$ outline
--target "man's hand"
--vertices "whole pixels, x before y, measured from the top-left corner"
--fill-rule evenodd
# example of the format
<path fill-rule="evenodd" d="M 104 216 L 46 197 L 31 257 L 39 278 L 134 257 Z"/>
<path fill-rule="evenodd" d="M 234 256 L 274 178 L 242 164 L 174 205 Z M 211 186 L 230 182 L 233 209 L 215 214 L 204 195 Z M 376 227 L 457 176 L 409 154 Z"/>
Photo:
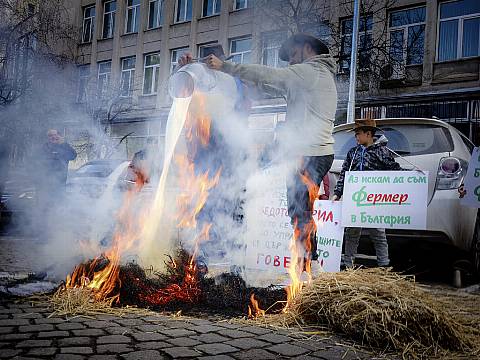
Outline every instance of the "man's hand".
<path fill-rule="evenodd" d="M 331 201 L 332 199 L 332 202 L 338 201 L 340 199 L 337 195 L 333 195 Z"/>
<path fill-rule="evenodd" d="M 54 140 L 54 143 L 59 144 L 65 143 L 64 142 L 64 138 L 58 134 L 57 135 Z"/>
<path fill-rule="evenodd" d="M 192 63 L 193 59 L 192 55 L 190 52 L 186 52 L 180 57 L 178 61 L 178 65 L 181 67 L 190 63 Z"/>
<path fill-rule="evenodd" d="M 210 69 L 217 70 L 221 70 L 223 66 L 224 62 L 214 55 L 212 54 L 208 56 L 205 62 Z"/>

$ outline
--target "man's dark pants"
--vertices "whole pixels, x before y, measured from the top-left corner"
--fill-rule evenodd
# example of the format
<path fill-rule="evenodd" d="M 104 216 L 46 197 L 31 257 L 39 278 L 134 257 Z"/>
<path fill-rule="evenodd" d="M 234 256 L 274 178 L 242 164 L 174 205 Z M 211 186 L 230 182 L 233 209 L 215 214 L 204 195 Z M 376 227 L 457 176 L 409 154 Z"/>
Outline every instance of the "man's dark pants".
<path fill-rule="evenodd" d="M 287 192 L 288 212 L 293 226 L 296 221 L 298 229 L 300 229 L 300 235 L 297 241 L 305 242 L 306 238 L 309 234 L 303 231 L 307 225 L 312 221 L 313 204 L 310 200 L 308 188 L 301 176 L 306 176 L 319 186 L 333 163 L 334 155 L 326 155 L 324 156 L 307 156 L 303 157 L 302 163 L 289 178 L 287 181 Z M 315 232 L 310 233 L 311 249 L 311 256 L 312 260 L 318 260 L 317 245 Z"/>

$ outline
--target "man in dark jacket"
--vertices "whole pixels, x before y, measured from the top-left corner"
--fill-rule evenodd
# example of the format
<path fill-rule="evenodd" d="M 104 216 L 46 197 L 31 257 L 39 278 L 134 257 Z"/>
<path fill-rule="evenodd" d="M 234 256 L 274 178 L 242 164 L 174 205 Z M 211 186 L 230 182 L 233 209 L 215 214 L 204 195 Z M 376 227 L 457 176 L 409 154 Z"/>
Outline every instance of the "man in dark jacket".
<path fill-rule="evenodd" d="M 345 172 L 350 171 L 396 170 L 403 170 L 395 160 L 391 152 L 386 145 L 388 140 L 384 135 L 374 137 L 377 130 L 375 120 L 365 119 L 355 121 L 354 131 L 358 145 L 349 150 L 343 163 L 341 172 L 334 191 L 333 200 L 338 200 L 342 197 L 344 186 Z M 374 243 L 377 259 L 378 266 L 389 266 L 388 246 L 385 229 L 368 228 L 369 234 Z M 345 229 L 344 241 L 345 239 L 345 246 L 344 267 L 353 267 L 353 259 L 357 251 L 362 228 L 354 227 L 356 228 L 349 227 Z"/>

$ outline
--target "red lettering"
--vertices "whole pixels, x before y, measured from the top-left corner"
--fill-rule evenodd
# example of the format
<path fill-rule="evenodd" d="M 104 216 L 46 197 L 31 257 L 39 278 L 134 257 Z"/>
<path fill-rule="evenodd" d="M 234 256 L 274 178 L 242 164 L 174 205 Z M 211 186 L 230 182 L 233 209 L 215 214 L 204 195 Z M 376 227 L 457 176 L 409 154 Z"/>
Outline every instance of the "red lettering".
<path fill-rule="evenodd" d="M 284 268 L 289 268 L 290 262 L 290 257 L 284 257 Z"/>
<path fill-rule="evenodd" d="M 367 198 L 367 202 L 372 202 L 373 200 L 373 198 L 374 194 L 368 194 Z"/>
<path fill-rule="evenodd" d="M 267 255 L 266 257 L 265 255 L 265 264 L 268 265 L 271 263 L 271 255 Z"/>
<path fill-rule="evenodd" d="M 274 256 L 274 260 L 273 265 L 276 267 L 280 266 L 280 263 L 279 256 Z"/>

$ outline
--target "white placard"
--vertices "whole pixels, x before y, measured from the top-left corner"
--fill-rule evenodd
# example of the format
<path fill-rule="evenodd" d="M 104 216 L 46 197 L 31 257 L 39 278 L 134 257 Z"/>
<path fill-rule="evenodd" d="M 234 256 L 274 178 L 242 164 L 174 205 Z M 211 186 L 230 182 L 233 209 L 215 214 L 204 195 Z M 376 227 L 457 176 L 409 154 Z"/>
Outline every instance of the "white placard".
<path fill-rule="evenodd" d="M 328 200 L 316 200 L 314 204 L 313 218 L 317 226 L 317 249 L 319 256 L 319 262 L 325 272 L 336 272 L 340 271 L 342 248 L 344 229 L 341 224 L 341 211 L 342 205 L 340 201 L 333 202 Z"/>
<path fill-rule="evenodd" d="M 480 148 L 476 147 L 473 152 L 470 160 L 466 177 L 464 183 L 464 188 L 466 191 L 465 197 L 461 199 L 461 204 L 465 206 L 476 208 L 480 208 Z"/>
<path fill-rule="evenodd" d="M 342 213 L 342 226 L 347 227 L 406 229 L 426 229 L 428 188 L 428 173 L 416 171 L 353 171 L 345 173 Z"/>

